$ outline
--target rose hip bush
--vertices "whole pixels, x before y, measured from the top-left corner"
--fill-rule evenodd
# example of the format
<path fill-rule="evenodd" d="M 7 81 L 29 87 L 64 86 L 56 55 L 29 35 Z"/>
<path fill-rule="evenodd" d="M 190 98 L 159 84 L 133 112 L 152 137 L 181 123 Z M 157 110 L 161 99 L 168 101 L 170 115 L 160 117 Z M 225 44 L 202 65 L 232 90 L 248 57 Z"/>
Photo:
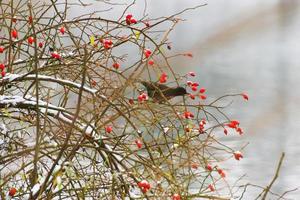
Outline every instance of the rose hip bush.
<path fill-rule="evenodd" d="M 81 2 L 55 1 L 34 2 L 17 0 L 6 3 L 1 2 L 0 63 L 2 77 L 0 81 L 1 88 L 0 103 L 1 110 L 0 159 L 0 199 L 164 199 L 171 199 L 175 200 L 197 198 L 218 199 L 229 199 L 233 197 L 231 185 L 226 184 L 226 178 L 231 174 L 222 168 L 222 163 L 229 159 L 243 160 L 243 149 L 234 149 L 218 139 L 227 135 L 242 135 L 243 131 L 239 121 L 231 118 L 225 113 L 226 103 L 236 97 L 238 101 L 249 100 L 246 93 L 221 96 L 217 98 L 208 94 L 209 88 L 195 81 L 197 77 L 195 71 L 180 75 L 174 72 L 170 62 L 175 56 L 168 37 L 176 24 L 180 22 L 180 13 L 170 16 L 153 19 L 130 12 L 131 4 L 111 18 L 101 18 L 102 11 L 69 18 L 69 9 L 81 9 L 90 6 Z M 148 97 L 147 92 L 141 84 L 141 80 L 152 81 L 172 87 L 184 86 L 190 94 L 158 103 Z M 192 53 L 184 53 L 177 55 L 185 59 L 192 59 Z"/>

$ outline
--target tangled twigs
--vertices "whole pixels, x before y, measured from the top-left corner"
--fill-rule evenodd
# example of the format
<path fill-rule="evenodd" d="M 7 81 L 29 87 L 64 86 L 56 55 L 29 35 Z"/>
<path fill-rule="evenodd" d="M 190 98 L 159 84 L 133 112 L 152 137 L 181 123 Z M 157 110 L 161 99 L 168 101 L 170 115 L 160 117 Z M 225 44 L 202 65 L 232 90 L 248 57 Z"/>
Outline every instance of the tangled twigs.
<path fill-rule="evenodd" d="M 173 15 L 150 19 L 145 15 L 140 19 L 137 14 L 128 12 L 136 1 L 123 8 L 123 12 L 110 18 L 104 18 L 97 12 L 71 18 L 70 12 L 77 11 L 78 6 L 83 9 L 92 5 L 81 2 L 51 1 L 25 4 L 20 0 L 0 4 L 1 13 L 0 20 L 0 68 L 2 77 L 0 81 L 0 197 L 5 200 L 14 197 L 21 199 L 158 199 L 162 198 L 175 200 L 196 198 L 209 199 L 229 199 L 234 196 L 231 186 L 227 184 L 226 177 L 231 175 L 222 167 L 224 162 L 243 159 L 243 146 L 234 148 L 221 141 L 220 137 L 231 135 L 241 136 L 243 132 L 239 121 L 226 114 L 226 108 L 232 104 L 232 99 L 237 97 L 246 102 L 249 97 L 245 94 L 224 95 L 218 98 L 206 95 L 206 89 L 195 80 L 196 73 L 176 74 L 169 60 L 174 58 L 170 44 L 169 35 L 181 21 L 180 16 L 184 12 L 202 7 L 202 5 L 187 9 Z M 140 81 L 159 83 L 159 87 L 146 91 Z M 194 56 L 190 53 L 177 54 L 190 59 Z M 154 94 L 161 95 L 161 101 L 156 101 Z M 109 6 L 115 6 L 111 1 Z"/>

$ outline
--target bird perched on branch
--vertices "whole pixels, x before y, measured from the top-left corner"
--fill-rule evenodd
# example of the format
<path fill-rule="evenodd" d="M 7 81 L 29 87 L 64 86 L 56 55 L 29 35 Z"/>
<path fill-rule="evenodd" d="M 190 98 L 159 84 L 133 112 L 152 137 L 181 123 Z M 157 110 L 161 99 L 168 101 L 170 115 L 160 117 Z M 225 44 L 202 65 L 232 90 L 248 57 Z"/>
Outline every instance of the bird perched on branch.
<path fill-rule="evenodd" d="M 185 88 L 181 87 L 169 87 L 163 84 L 155 83 L 156 82 L 141 81 L 142 84 L 146 87 L 147 91 L 149 97 L 153 99 L 154 102 L 162 103 L 167 100 L 177 96 L 183 96 L 187 94 L 188 94 Z"/>

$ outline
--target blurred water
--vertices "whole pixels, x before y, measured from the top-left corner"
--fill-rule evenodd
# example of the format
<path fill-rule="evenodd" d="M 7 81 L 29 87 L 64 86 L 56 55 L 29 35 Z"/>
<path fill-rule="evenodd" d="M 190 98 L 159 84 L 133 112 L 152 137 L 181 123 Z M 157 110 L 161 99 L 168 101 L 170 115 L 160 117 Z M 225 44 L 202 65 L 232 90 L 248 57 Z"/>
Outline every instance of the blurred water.
<path fill-rule="evenodd" d="M 235 146 L 241 145 L 248 141 L 249 145 L 244 152 L 245 157 L 242 161 L 233 163 L 228 176 L 229 180 L 235 180 L 243 174 L 247 174 L 243 181 L 265 186 L 272 180 L 281 151 L 286 152 L 286 157 L 279 177 L 273 188 L 275 192 L 280 193 L 300 186 L 298 179 L 300 178 L 300 166 L 299 153 L 300 137 L 298 132 L 300 128 L 300 93 L 299 89 L 300 81 L 300 47 L 299 43 L 300 29 L 300 2 L 296 0 L 213 0 L 203 1 L 187 0 L 183 1 L 177 0 L 167 1 L 153 0 L 147 2 L 147 11 L 150 17 L 167 16 L 183 9 L 204 3 L 209 3 L 205 7 L 188 12 L 181 16 L 188 21 L 179 24 L 170 37 L 175 52 L 190 51 L 195 55 L 192 60 L 179 59 L 172 62 L 174 68 L 179 72 L 196 71 L 199 75 L 199 82 L 208 89 L 208 94 L 214 96 L 234 92 L 248 91 L 251 100 L 247 103 L 236 100 L 233 106 L 228 110 L 233 118 L 240 119 L 245 130 L 245 135 L 237 140 L 233 139 L 227 142 Z M 129 11 L 142 16 L 145 1 L 140 1 Z M 297 191 L 286 196 L 293 199 L 300 199 L 300 192 Z M 122 6 L 117 6 L 114 10 L 104 15 L 110 16 L 122 10 Z M 244 199 L 252 199 L 258 194 L 254 192 L 248 192 Z M 103 8 L 99 5 L 88 9 L 88 11 Z"/>

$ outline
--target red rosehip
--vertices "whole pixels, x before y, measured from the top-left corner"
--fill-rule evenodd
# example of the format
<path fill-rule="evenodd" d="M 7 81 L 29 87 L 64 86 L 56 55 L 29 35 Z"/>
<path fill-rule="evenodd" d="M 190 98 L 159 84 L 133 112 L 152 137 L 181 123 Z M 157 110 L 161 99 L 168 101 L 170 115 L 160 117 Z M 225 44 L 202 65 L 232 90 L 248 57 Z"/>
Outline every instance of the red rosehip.
<path fill-rule="evenodd" d="M 192 88 L 192 91 L 197 91 L 197 86 L 192 86 L 191 90 Z"/>
<path fill-rule="evenodd" d="M 61 58 L 60 54 L 59 54 L 55 51 L 51 53 L 51 57 L 59 60 Z"/>
<path fill-rule="evenodd" d="M 134 100 L 132 99 L 133 98 L 129 99 L 129 104 L 133 105 L 134 104 Z"/>
<path fill-rule="evenodd" d="M 38 46 L 40 47 L 38 48 L 43 48 L 43 42 L 39 42 Z"/>
<path fill-rule="evenodd" d="M 29 16 L 28 18 L 28 22 L 30 25 L 33 21 L 33 20 L 32 16 Z"/>
<path fill-rule="evenodd" d="M 150 57 L 152 53 L 151 50 L 147 49 L 145 49 L 144 52 L 145 57 L 148 58 Z"/>
<path fill-rule="evenodd" d="M 13 17 L 12 20 L 12 22 L 16 23 L 17 22 L 17 18 L 15 17 Z"/>
<path fill-rule="evenodd" d="M 242 97 L 247 101 L 249 100 L 249 96 L 245 93 L 242 93 Z"/>
<path fill-rule="evenodd" d="M 91 84 L 94 88 L 97 84 L 98 83 L 94 80 L 91 80 Z"/>
<path fill-rule="evenodd" d="M 113 66 L 115 69 L 119 69 L 120 65 L 119 63 L 115 62 L 113 65 Z"/>
<path fill-rule="evenodd" d="M 225 172 L 221 169 L 216 170 L 218 171 L 219 175 L 223 178 L 227 177 L 226 176 Z"/>
<path fill-rule="evenodd" d="M 198 87 L 199 85 L 199 83 L 195 82 L 194 83 L 193 82 L 191 86 L 194 87 Z"/>
<path fill-rule="evenodd" d="M 11 36 L 14 38 L 18 38 L 18 34 L 17 29 L 16 31 L 15 29 L 11 31 Z"/>
<path fill-rule="evenodd" d="M 127 14 L 126 17 L 126 19 L 130 19 L 134 16 L 131 14 Z"/>
<path fill-rule="evenodd" d="M 107 126 L 106 125 L 105 130 L 107 133 L 111 133 L 113 130 L 112 126 Z"/>
<path fill-rule="evenodd" d="M 142 144 L 141 140 L 137 139 L 136 141 L 135 139 L 136 146 L 137 144 L 138 149 L 142 148 Z"/>
<path fill-rule="evenodd" d="M 4 52 L 4 48 L 2 47 L 0 47 L 0 53 L 3 53 Z"/>
<path fill-rule="evenodd" d="M 13 187 L 9 189 L 9 196 L 13 197 L 13 195 L 14 197 L 17 191 L 17 189 Z"/>
<path fill-rule="evenodd" d="M 212 184 L 209 184 L 208 187 L 209 188 L 211 192 L 215 191 L 215 190 Z"/>
<path fill-rule="evenodd" d="M 191 57 L 192 59 L 193 55 L 192 53 L 186 53 L 182 55 L 186 56 Z"/>
<path fill-rule="evenodd" d="M 181 200 L 181 196 L 179 194 L 175 194 L 172 196 L 172 200 Z"/>
<path fill-rule="evenodd" d="M 130 23 L 135 24 L 137 23 L 137 20 L 133 18 L 131 18 L 130 21 Z"/>
<path fill-rule="evenodd" d="M 228 133 L 227 129 L 224 129 L 224 134 L 227 135 Z"/>
<path fill-rule="evenodd" d="M 203 101 L 204 100 L 207 98 L 205 95 L 200 95 L 200 97 Z"/>
<path fill-rule="evenodd" d="M 187 81 L 187 85 L 190 86 L 193 84 L 192 81 Z"/>
<path fill-rule="evenodd" d="M 212 171 L 213 169 L 213 167 L 209 164 L 207 164 L 205 168 L 207 169 L 205 170 Z"/>
<path fill-rule="evenodd" d="M 62 27 L 59 29 L 60 33 L 64 35 L 65 31 L 65 29 L 66 28 Z"/>
<path fill-rule="evenodd" d="M 200 88 L 199 92 L 201 93 L 205 93 L 206 89 L 204 88 Z"/>
<path fill-rule="evenodd" d="M 153 60 L 149 60 L 148 63 L 150 66 L 154 65 L 154 61 Z"/>
<path fill-rule="evenodd" d="M 196 76 L 195 72 L 189 72 L 188 74 L 193 77 Z"/>
<path fill-rule="evenodd" d="M 243 156 L 241 152 L 239 151 L 235 151 L 234 154 L 234 156 L 236 160 L 241 160 L 239 159 L 243 158 Z"/>
<path fill-rule="evenodd" d="M 31 44 L 33 44 L 34 40 L 35 41 L 34 37 L 29 37 L 28 39 L 28 43 Z"/>
<path fill-rule="evenodd" d="M 3 71 L 5 69 L 5 65 L 1 63 L 0 65 L 0 69 Z"/>
<path fill-rule="evenodd" d="M 189 96 L 193 101 L 195 99 L 195 95 L 191 94 L 189 94 Z"/>

